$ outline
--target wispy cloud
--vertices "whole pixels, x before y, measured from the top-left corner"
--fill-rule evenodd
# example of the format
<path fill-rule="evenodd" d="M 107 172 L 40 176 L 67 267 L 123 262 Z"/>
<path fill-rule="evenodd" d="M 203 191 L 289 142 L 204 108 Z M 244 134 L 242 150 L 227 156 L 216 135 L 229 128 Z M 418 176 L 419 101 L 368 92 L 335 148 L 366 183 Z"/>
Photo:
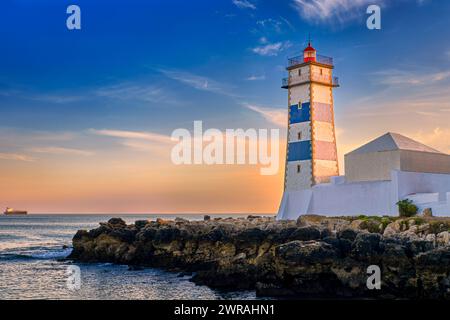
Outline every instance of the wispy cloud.
<path fill-rule="evenodd" d="M 266 78 L 267 77 L 263 74 L 264 75 L 252 75 L 246 78 L 245 80 L 250 81 L 256 81 L 265 80 Z"/>
<path fill-rule="evenodd" d="M 0 160 L 11 160 L 18 161 L 33 162 L 35 159 L 29 156 L 21 154 L 13 153 L 0 153 Z"/>
<path fill-rule="evenodd" d="M 371 4 L 374 4 L 374 0 L 294 0 L 293 3 L 294 8 L 296 9 L 303 18 L 312 23 L 322 23 L 326 22 L 331 23 L 335 22 L 344 23 L 364 15 L 366 14 L 364 8 Z M 380 4 L 385 1 L 376 1 L 376 4 Z"/>
<path fill-rule="evenodd" d="M 169 147 L 173 145 L 174 142 L 172 141 L 170 136 L 152 132 L 136 131 L 105 129 L 100 130 L 92 129 L 88 129 L 89 133 L 101 136 L 116 138 L 119 145 L 126 147 L 135 151 L 150 153 L 157 158 L 159 156 L 164 157 L 171 153 L 170 152 Z"/>
<path fill-rule="evenodd" d="M 60 147 L 36 147 L 29 150 L 36 153 L 42 153 L 58 155 L 71 155 L 86 156 L 90 156 L 94 154 L 94 152 L 86 150 L 77 149 Z"/>
<path fill-rule="evenodd" d="M 257 26 L 261 27 L 263 29 L 270 30 L 268 31 L 272 30 L 278 33 L 280 33 L 282 30 L 283 22 L 276 19 L 270 18 L 266 18 L 268 19 L 259 20 L 256 22 Z"/>
<path fill-rule="evenodd" d="M 167 101 L 167 98 L 162 89 L 159 87 L 151 85 L 142 85 L 136 84 L 124 83 L 122 84 L 114 85 L 101 88 L 95 91 L 96 95 L 101 97 L 105 97 L 114 99 L 127 100 L 141 100 L 149 102 L 156 102 Z"/>
<path fill-rule="evenodd" d="M 247 0 L 232 0 L 232 3 L 236 6 L 241 9 L 250 9 L 254 10 L 256 9 L 256 5 L 253 3 Z"/>
<path fill-rule="evenodd" d="M 423 85 L 432 84 L 438 82 L 443 81 L 450 78 L 450 70 L 435 72 L 425 70 L 419 71 L 407 71 L 395 69 L 390 69 L 388 70 L 384 70 L 373 73 L 376 77 L 376 81 L 381 84 L 398 86 L 399 85 Z"/>
<path fill-rule="evenodd" d="M 135 139 L 146 140 L 154 142 L 163 143 L 170 143 L 172 139 L 168 136 L 152 132 L 134 131 L 119 130 L 103 129 L 99 130 L 95 129 L 89 129 L 88 132 L 92 134 L 111 137 L 129 139 Z"/>
<path fill-rule="evenodd" d="M 427 145 L 432 146 L 442 152 L 449 153 L 450 155 L 450 129 L 446 128 L 443 129 L 437 126 L 433 131 L 424 131 L 422 130 L 412 135 L 412 139 L 413 138 Z"/>
<path fill-rule="evenodd" d="M 288 41 L 284 41 L 286 42 L 282 42 L 270 43 L 252 48 L 252 51 L 257 54 L 263 56 L 276 56 L 282 51 L 292 46 L 292 44 Z"/>
<path fill-rule="evenodd" d="M 207 77 L 198 75 L 188 72 L 176 70 L 158 69 L 162 74 L 169 78 L 184 84 L 198 90 L 210 92 L 230 96 L 234 96 L 229 87 L 225 85 Z"/>
<path fill-rule="evenodd" d="M 30 99 L 38 101 L 53 103 L 58 104 L 62 104 L 76 102 L 84 99 L 84 97 L 80 95 L 60 94 L 36 94 L 30 96 Z"/>
<path fill-rule="evenodd" d="M 280 127 L 285 127 L 287 123 L 287 114 L 286 110 L 275 108 L 273 108 L 263 107 L 251 104 L 244 103 L 243 106 L 250 110 L 256 112 L 266 119 L 267 121 Z"/>

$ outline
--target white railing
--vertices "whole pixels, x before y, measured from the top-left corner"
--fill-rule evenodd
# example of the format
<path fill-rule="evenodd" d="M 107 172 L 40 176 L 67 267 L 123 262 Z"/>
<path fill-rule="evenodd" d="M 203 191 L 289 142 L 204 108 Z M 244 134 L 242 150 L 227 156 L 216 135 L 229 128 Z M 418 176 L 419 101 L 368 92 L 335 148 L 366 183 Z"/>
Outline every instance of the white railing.
<path fill-rule="evenodd" d="M 334 86 L 339 86 L 339 82 L 338 77 L 333 77 L 329 75 L 325 75 L 318 73 L 312 73 L 311 75 L 311 81 L 313 81 L 331 85 Z M 310 75 L 308 74 L 303 74 L 305 75 L 297 76 L 292 76 L 289 78 L 283 78 L 282 81 L 282 88 L 286 88 L 290 85 L 294 85 L 308 82 L 310 79 Z"/>

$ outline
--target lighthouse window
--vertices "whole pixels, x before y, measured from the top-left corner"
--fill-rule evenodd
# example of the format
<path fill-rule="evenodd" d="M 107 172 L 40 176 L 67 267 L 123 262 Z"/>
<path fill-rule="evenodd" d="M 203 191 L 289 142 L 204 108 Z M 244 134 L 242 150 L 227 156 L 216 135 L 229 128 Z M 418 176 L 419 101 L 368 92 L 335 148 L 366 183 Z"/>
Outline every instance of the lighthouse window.
<path fill-rule="evenodd" d="M 323 69 L 320 69 L 320 75 L 323 75 Z"/>
<path fill-rule="evenodd" d="M 301 76 L 302 72 L 301 73 L 301 69 L 298 69 L 298 75 Z"/>
<path fill-rule="evenodd" d="M 301 169 L 301 165 L 297 165 L 297 173 L 300 173 Z"/>
<path fill-rule="evenodd" d="M 301 140 L 302 134 L 302 132 L 298 132 L 298 140 Z"/>

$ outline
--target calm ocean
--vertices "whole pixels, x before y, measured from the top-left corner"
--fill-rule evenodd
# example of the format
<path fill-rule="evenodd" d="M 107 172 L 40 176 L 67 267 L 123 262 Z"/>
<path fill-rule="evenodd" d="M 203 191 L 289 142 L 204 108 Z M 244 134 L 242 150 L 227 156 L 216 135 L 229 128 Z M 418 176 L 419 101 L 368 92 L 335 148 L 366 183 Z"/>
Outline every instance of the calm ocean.
<path fill-rule="evenodd" d="M 189 281 L 189 277 L 179 277 L 178 274 L 155 269 L 148 269 L 137 271 L 129 271 L 127 266 L 107 264 L 77 264 L 81 270 L 81 290 L 73 291 L 69 290 L 66 284 L 67 278 L 66 271 L 70 263 L 57 261 L 65 257 L 71 252 L 71 240 L 77 229 L 91 229 L 97 227 L 99 222 L 106 221 L 112 217 L 121 217 L 128 223 L 144 219 L 155 219 L 159 217 L 171 219 L 176 216 L 160 215 L 85 215 L 39 215 L 17 216 L 0 216 L 0 299 L 252 299 L 256 298 L 254 292 L 219 292 L 204 286 L 198 286 Z M 202 219 L 203 215 L 176 215 L 189 219 Z M 63 249 L 64 244 L 70 248 Z"/>

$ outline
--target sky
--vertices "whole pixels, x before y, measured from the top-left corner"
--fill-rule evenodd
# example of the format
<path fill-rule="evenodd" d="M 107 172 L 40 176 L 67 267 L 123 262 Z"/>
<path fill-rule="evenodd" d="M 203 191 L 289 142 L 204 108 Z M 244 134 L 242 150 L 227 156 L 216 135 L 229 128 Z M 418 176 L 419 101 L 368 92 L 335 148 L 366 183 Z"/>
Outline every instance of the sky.
<path fill-rule="evenodd" d="M 450 2 L 443 0 L 222 0 L 218 1 L 70 0 L 2 0 L 0 15 L 0 205 L 44 213 L 273 213 L 277 211 L 283 188 L 284 159 L 276 175 L 262 176 L 258 165 L 174 165 L 169 155 L 173 146 L 170 135 L 177 128 L 193 129 L 193 121 L 202 120 L 204 128 L 231 129 L 281 129 L 280 146 L 286 145 L 287 91 L 280 88 L 288 57 L 299 55 L 306 45 L 309 33 L 317 53 L 334 57 L 334 75 L 339 77 L 341 86 L 334 91 L 336 131 L 341 175 L 345 170 L 342 159 L 345 153 L 389 131 L 403 134 L 450 154 Z M 381 6 L 381 30 L 368 30 L 366 9 L 371 3 Z M 67 6 L 75 4 L 81 8 L 81 30 L 67 30 Z M 284 147 L 280 147 L 280 157 L 284 158 Z"/>

